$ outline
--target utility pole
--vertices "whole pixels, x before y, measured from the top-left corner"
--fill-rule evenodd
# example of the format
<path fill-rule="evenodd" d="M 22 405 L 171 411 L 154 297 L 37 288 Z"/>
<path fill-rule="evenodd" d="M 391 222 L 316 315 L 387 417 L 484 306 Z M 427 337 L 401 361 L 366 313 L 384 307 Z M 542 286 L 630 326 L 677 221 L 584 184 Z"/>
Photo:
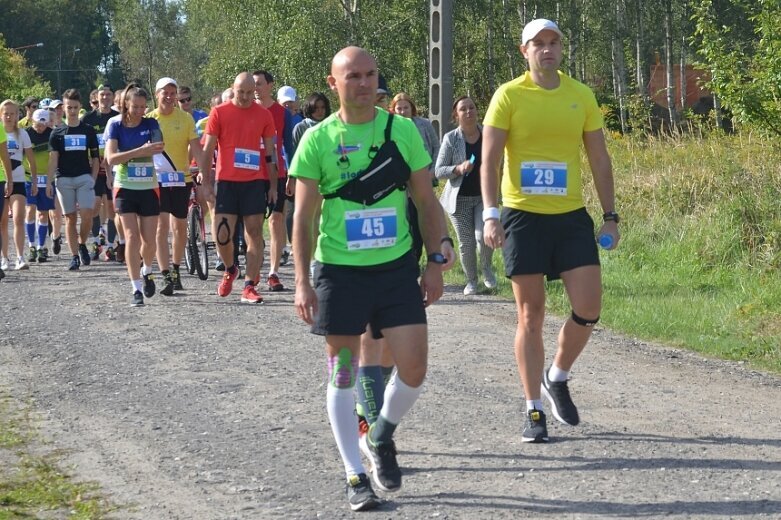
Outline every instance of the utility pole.
<path fill-rule="evenodd" d="M 429 35 L 430 69 L 429 73 L 430 105 L 430 119 L 441 140 L 445 133 L 451 129 L 450 116 L 450 109 L 453 99 L 453 0 L 430 0 L 430 28 Z"/>

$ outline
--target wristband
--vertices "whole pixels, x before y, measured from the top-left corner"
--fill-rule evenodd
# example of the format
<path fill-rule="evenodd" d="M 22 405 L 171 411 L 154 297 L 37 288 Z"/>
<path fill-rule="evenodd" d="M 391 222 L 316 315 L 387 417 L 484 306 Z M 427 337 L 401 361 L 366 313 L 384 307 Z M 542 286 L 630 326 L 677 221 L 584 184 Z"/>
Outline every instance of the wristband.
<path fill-rule="evenodd" d="M 488 207 L 483 210 L 482 215 L 483 222 L 492 219 L 500 219 L 500 213 L 498 207 Z"/>
<path fill-rule="evenodd" d="M 440 244 L 442 244 L 446 242 L 449 243 L 452 248 L 455 248 L 454 242 L 452 238 L 448 236 L 441 238 Z"/>

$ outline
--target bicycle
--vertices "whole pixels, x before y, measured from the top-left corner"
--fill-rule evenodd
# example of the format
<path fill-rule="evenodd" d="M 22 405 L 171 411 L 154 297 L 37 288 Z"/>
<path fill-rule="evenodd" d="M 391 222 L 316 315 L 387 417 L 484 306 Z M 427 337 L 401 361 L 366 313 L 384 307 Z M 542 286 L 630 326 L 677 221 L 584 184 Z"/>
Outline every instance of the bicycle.
<path fill-rule="evenodd" d="M 185 251 L 185 261 L 188 272 L 192 275 L 197 273 L 199 280 L 207 280 L 209 273 L 209 257 L 208 250 L 216 248 L 215 244 L 206 239 L 206 228 L 204 216 L 204 209 L 198 201 L 196 197 L 196 191 L 197 183 L 194 182 L 190 195 L 188 204 L 187 223 L 187 241 Z M 198 172 L 197 168 L 193 171 L 191 168 L 191 172 L 194 180 Z"/>

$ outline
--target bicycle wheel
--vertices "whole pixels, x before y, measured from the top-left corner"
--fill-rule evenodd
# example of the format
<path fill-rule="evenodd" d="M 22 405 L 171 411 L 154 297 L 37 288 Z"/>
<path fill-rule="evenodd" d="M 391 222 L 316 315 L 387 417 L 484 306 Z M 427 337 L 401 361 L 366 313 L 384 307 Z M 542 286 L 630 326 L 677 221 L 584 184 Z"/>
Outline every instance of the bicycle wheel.
<path fill-rule="evenodd" d="M 189 274 L 194 274 L 198 272 L 200 278 L 201 267 L 200 264 L 199 249 L 201 229 L 200 220 L 200 206 L 193 204 L 190 208 L 188 213 L 188 232 L 186 248 L 185 249 L 186 262 Z"/>
<path fill-rule="evenodd" d="M 206 239 L 206 232 L 205 223 L 199 208 L 198 215 L 198 220 L 197 224 L 199 231 L 198 235 L 199 239 L 196 251 L 197 251 L 198 261 L 196 264 L 196 270 L 200 280 L 207 280 L 208 278 L 209 265 L 208 252 L 208 243 Z"/>

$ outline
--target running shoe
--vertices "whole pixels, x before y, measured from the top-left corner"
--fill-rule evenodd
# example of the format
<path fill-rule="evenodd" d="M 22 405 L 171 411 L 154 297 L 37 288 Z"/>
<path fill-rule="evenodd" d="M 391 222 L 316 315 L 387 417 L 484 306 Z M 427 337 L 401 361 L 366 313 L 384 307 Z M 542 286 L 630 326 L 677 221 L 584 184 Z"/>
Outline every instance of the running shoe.
<path fill-rule="evenodd" d="M 43 263 L 47 261 L 49 256 L 48 249 L 44 247 L 37 250 L 37 258 L 39 263 Z"/>
<path fill-rule="evenodd" d="M 91 259 L 89 252 L 85 244 L 79 244 L 78 248 L 81 261 L 82 264 L 86 266 L 90 265 Z"/>
<path fill-rule="evenodd" d="M 363 416 L 359 415 L 358 418 L 358 423 L 359 437 L 361 437 L 367 434 L 370 426 L 367 420 Z"/>
<path fill-rule="evenodd" d="M 277 274 L 270 274 L 267 280 L 267 283 L 270 291 L 275 292 L 283 291 L 284 287 L 280 280 Z"/>
<path fill-rule="evenodd" d="M 477 294 L 477 287 L 475 282 L 468 282 L 465 287 L 463 291 L 463 294 L 468 296 Z"/>
<path fill-rule="evenodd" d="M 246 303 L 263 303 L 263 298 L 258 293 L 254 285 L 245 285 L 241 297 L 241 302 Z"/>
<path fill-rule="evenodd" d="M 358 475 L 353 475 L 348 478 L 346 489 L 348 502 L 352 511 L 363 511 L 373 509 L 381 505 L 381 501 L 373 491 L 370 480 L 364 472 Z"/>
<path fill-rule="evenodd" d="M 114 250 L 112 247 L 108 247 L 105 252 L 104 257 L 104 261 L 108 262 L 117 260 L 116 259 L 116 258 Z"/>
<path fill-rule="evenodd" d="M 393 492 L 397 491 L 401 488 L 402 478 L 401 472 L 396 459 L 397 452 L 393 441 L 378 445 L 374 445 L 370 438 L 370 433 L 359 437 L 359 444 L 362 453 L 364 453 L 370 461 L 373 481 L 376 486 L 383 491 L 388 492 Z"/>
<path fill-rule="evenodd" d="M 73 271 L 79 270 L 80 264 L 79 256 L 78 255 L 74 255 L 70 263 L 68 270 Z"/>
<path fill-rule="evenodd" d="M 162 295 L 169 296 L 173 295 L 174 291 L 174 282 L 172 276 L 170 272 L 163 272 L 163 281 L 164 285 L 160 292 Z"/>
<path fill-rule="evenodd" d="M 28 260 L 31 264 L 32 263 L 36 262 L 38 257 L 38 251 L 34 246 L 30 246 L 29 249 L 29 253 Z"/>
<path fill-rule="evenodd" d="M 215 270 L 221 272 L 225 271 L 225 265 L 222 261 L 218 259 L 216 264 L 215 266 Z"/>
<path fill-rule="evenodd" d="M 143 306 L 144 304 L 144 299 L 143 295 L 141 291 L 135 291 L 132 298 L 131 305 L 132 307 L 136 307 Z"/>
<path fill-rule="evenodd" d="M 4 270 L 8 270 L 10 267 L 10 260 L 6 257 L 2 257 L 0 260 L 0 269 Z"/>
<path fill-rule="evenodd" d="M 561 423 L 573 426 L 579 425 L 579 414 L 577 408 L 571 398 L 568 387 L 567 381 L 561 382 L 554 382 L 549 380 L 548 375 L 548 370 L 544 370 L 543 379 L 541 389 L 544 396 L 550 401 L 552 414 Z"/>
<path fill-rule="evenodd" d="M 149 297 L 154 296 L 156 289 L 155 283 L 152 273 L 143 275 L 143 292 L 144 296 Z"/>
<path fill-rule="evenodd" d="M 57 255 L 60 254 L 61 250 L 62 240 L 62 236 L 57 237 L 52 239 L 53 249 L 53 254 Z"/>
<path fill-rule="evenodd" d="M 101 231 L 98 236 L 98 244 L 101 246 L 106 245 L 106 239 L 105 234 Z"/>
<path fill-rule="evenodd" d="M 3 269 L 0 269 L 0 279 L 1 281 L 4 277 L 5 279 L 5 273 Z"/>
<path fill-rule="evenodd" d="M 15 270 L 19 271 L 20 270 L 29 270 L 29 264 L 25 261 L 23 257 L 19 256 L 21 257 L 18 257 L 15 265 Z"/>
<path fill-rule="evenodd" d="M 546 415 L 540 410 L 532 409 L 527 412 L 524 428 L 522 434 L 522 442 L 529 443 L 543 443 L 549 441 L 546 423 Z"/>
<path fill-rule="evenodd" d="M 124 263 L 125 261 L 125 244 L 118 244 L 114 250 L 116 261 L 120 263 Z"/>
<path fill-rule="evenodd" d="M 489 289 L 493 289 L 497 287 L 497 280 L 495 274 L 492 270 L 484 272 L 484 283 L 485 287 Z"/>
<path fill-rule="evenodd" d="M 179 291 L 184 289 L 181 280 L 180 272 L 178 266 L 174 266 L 172 272 L 171 270 L 171 274 L 173 281 L 175 290 Z"/>
<path fill-rule="evenodd" d="M 91 251 L 91 260 L 95 261 L 99 260 L 102 248 L 101 248 L 99 244 L 95 243 L 92 243 L 90 247 Z"/>
<path fill-rule="evenodd" d="M 217 294 L 222 297 L 226 297 L 232 292 L 233 283 L 237 277 L 239 272 L 238 268 L 235 265 L 232 270 L 226 270 L 224 273 L 223 278 L 218 286 L 217 290 Z"/>
<path fill-rule="evenodd" d="M 280 261 L 280 265 L 283 266 L 287 265 L 289 263 L 290 251 L 286 248 L 284 248 L 282 253 Z"/>

